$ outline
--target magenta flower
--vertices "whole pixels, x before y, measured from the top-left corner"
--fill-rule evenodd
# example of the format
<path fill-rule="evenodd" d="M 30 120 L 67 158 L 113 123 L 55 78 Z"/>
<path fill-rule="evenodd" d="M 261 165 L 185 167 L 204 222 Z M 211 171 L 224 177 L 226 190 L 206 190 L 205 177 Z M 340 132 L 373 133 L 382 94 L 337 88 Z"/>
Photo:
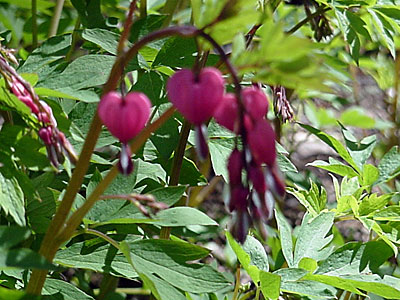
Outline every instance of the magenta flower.
<path fill-rule="evenodd" d="M 252 119 L 256 121 L 264 117 L 268 111 L 268 100 L 264 92 L 260 88 L 252 86 L 253 87 L 248 87 L 242 90 L 242 93 L 241 93 L 245 109 Z"/>
<path fill-rule="evenodd" d="M 270 167 L 274 166 L 276 159 L 275 138 L 275 134 L 273 129 L 269 122 L 263 119 L 259 119 L 255 124 L 253 129 L 248 132 L 248 143 L 253 157 L 256 162 L 260 164 L 265 163 Z"/>
<path fill-rule="evenodd" d="M 34 114 L 38 114 L 39 112 L 38 106 L 35 104 L 33 100 L 31 95 L 24 85 L 15 77 L 11 76 L 10 88 L 13 94 L 22 102 L 31 109 L 31 110 Z"/>
<path fill-rule="evenodd" d="M 235 95 L 231 93 L 228 93 L 223 96 L 219 105 L 215 111 L 214 116 L 216 122 L 230 130 L 234 132 L 238 132 L 238 108 L 237 99 Z"/>
<path fill-rule="evenodd" d="M 168 97 L 172 103 L 183 116 L 192 123 L 196 125 L 199 125 L 205 122 L 212 117 L 216 109 L 221 102 L 224 92 L 225 86 L 224 88 L 225 82 L 219 70 L 211 67 L 208 67 L 201 70 L 197 76 L 190 69 L 183 69 L 175 73 L 169 80 L 167 84 Z"/>
<path fill-rule="evenodd" d="M 150 116 L 151 108 L 151 103 L 145 94 L 137 92 L 128 93 L 124 98 L 118 92 L 113 91 L 106 94 L 102 97 L 98 107 L 98 113 L 100 118 L 109 131 L 123 143 L 126 143 L 138 134 L 144 127 Z"/>
<path fill-rule="evenodd" d="M 98 113 L 101 120 L 111 133 L 123 143 L 120 156 L 120 160 L 117 164 L 122 174 L 127 175 L 131 173 L 133 169 L 133 164 L 131 160 L 131 152 L 129 146 L 127 143 L 139 133 L 144 127 L 150 117 L 151 107 L 151 103 L 145 94 L 137 92 L 132 92 L 123 97 L 118 93 L 113 91 L 106 94 L 102 97 L 98 107 Z"/>

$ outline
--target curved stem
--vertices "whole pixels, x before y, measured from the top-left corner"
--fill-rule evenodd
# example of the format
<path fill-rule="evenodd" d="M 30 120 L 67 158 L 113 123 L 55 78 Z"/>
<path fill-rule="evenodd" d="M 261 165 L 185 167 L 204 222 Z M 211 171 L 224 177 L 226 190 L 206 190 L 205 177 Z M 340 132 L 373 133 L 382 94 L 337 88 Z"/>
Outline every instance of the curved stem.
<path fill-rule="evenodd" d="M 118 54 L 122 53 L 123 49 L 125 45 L 125 41 L 129 38 L 128 37 L 132 24 L 133 24 L 133 14 L 136 8 L 136 0 L 133 0 L 130 4 L 128 14 L 125 21 L 122 34 L 121 35 L 117 48 L 117 52 Z"/>
<path fill-rule="evenodd" d="M 32 47 L 34 50 L 37 46 L 38 42 L 38 37 L 37 18 L 37 0 L 32 0 L 31 4 L 32 16 Z"/>
<path fill-rule="evenodd" d="M 65 58 L 66 61 L 69 62 L 71 61 L 72 54 L 74 53 L 76 44 L 78 40 L 79 36 L 78 32 L 77 32 L 79 29 L 81 24 L 80 19 L 80 17 L 78 16 L 73 29 L 72 36 L 71 45 L 69 50 Z"/>
<path fill-rule="evenodd" d="M 58 27 L 62 11 L 64 3 L 64 0 L 57 0 L 56 5 L 54 9 L 53 15 L 52 17 L 48 35 L 48 37 L 51 37 L 57 34 Z"/>
<path fill-rule="evenodd" d="M 320 6 L 316 11 L 305 18 L 289 30 L 285 33 L 289 34 L 293 34 L 295 32 L 312 19 L 317 16 L 318 16 L 331 9 L 330 7 L 324 7 Z"/>

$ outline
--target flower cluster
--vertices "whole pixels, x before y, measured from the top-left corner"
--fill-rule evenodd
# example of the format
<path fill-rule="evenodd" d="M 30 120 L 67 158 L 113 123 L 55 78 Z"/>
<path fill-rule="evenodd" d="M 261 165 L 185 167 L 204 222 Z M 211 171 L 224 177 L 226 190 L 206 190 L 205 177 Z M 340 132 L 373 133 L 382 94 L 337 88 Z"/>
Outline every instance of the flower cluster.
<path fill-rule="evenodd" d="M 41 128 L 39 129 L 38 134 L 46 146 L 48 157 L 51 163 L 56 167 L 64 161 L 64 154 L 70 159 L 72 163 L 76 163 L 77 159 L 74 149 L 63 133 L 58 130 L 56 120 L 54 117 L 51 107 L 45 102 L 39 99 L 35 93 L 31 85 L 24 80 L 7 61 L 6 58 L 15 63 L 15 58 L 10 60 L 10 53 L 6 52 L 9 54 L 4 57 L 0 56 L 0 71 L 7 83 L 12 93 L 31 110 L 32 114 L 35 115 L 40 124 Z M 5 50 L 3 48 L 1 52 L 2 54 Z"/>
<path fill-rule="evenodd" d="M 285 187 L 278 173 L 278 168 L 276 162 L 275 133 L 270 123 L 265 117 L 268 111 L 268 100 L 264 92 L 257 86 L 253 86 L 242 89 L 239 100 L 235 94 L 225 93 L 225 82 L 220 71 L 214 68 L 206 67 L 196 73 L 188 69 L 177 71 L 170 79 L 167 84 L 168 97 L 177 110 L 190 122 L 195 126 L 197 151 L 201 159 L 208 155 L 207 137 L 205 123 L 213 116 L 218 123 L 241 136 L 242 147 L 237 146 L 230 156 L 227 167 L 229 172 L 230 188 L 230 198 L 229 209 L 236 214 L 236 222 L 233 227 L 233 233 L 240 242 L 244 241 L 250 226 L 259 225 L 271 218 L 275 195 L 281 197 L 285 194 Z M 151 104 L 146 95 L 136 92 L 132 92 L 123 97 L 118 92 L 109 92 L 102 97 L 98 109 L 99 117 L 113 135 L 119 139 L 123 145 L 118 166 L 122 174 L 129 174 L 133 169 L 130 148 L 127 143 L 142 130 L 150 116 Z"/>
<path fill-rule="evenodd" d="M 197 74 L 187 69 L 183 69 L 175 73 L 170 79 L 167 85 L 168 95 L 170 100 L 181 114 L 188 120 L 196 126 L 199 139 L 197 145 L 203 157 L 206 143 L 203 123 L 213 117 L 221 125 L 241 136 L 243 144 L 240 151 L 237 146 L 229 157 L 228 166 L 230 185 L 230 197 L 229 210 L 236 213 L 236 221 L 232 229 L 235 236 L 240 242 L 244 242 L 248 229 L 252 224 L 259 225 L 271 218 L 274 201 L 274 196 L 282 197 L 285 192 L 285 186 L 279 175 L 276 162 L 275 133 L 265 116 L 268 111 L 268 100 L 264 92 L 257 86 L 247 87 L 242 90 L 239 99 L 232 93 L 225 93 L 225 83 L 220 72 L 214 68 L 204 68 Z"/>

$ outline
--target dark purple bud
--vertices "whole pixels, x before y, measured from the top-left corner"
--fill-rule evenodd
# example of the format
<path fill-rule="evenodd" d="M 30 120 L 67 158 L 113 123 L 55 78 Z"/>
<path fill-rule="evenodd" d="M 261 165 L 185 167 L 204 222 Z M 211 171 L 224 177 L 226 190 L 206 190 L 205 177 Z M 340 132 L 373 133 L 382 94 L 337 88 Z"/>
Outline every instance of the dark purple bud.
<path fill-rule="evenodd" d="M 237 148 L 232 151 L 232 152 L 228 160 L 228 164 L 227 167 L 229 175 L 229 180 L 231 185 L 238 185 L 242 183 L 242 173 L 243 165 L 242 154 Z"/>
<path fill-rule="evenodd" d="M 133 163 L 131 159 L 131 153 L 130 146 L 127 144 L 123 144 L 121 149 L 120 158 L 117 165 L 120 172 L 124 175 L 128 175 L 132 173 L 133 169 Z"/>
<path fill-rule="evenodd" d="M 254 189 L 260 194 L 264 194 L 267 189 L 267 186 L 265 177 L 262 169 L 261 166 L 254 163 L 251 163 L 249 167 L 248 174 L 249 178 L 253 184 Z"/>
<path fill-rule="evenodd" d="M 232 227 L 231 230 L 232 235 L 236 238 L 238 242 L 242 244 L 245 242 L 248 232 L 248 231 L 252 224 L 252 221 L 248 212 L 247 213 L 247 210 L 243 211 L 237 211 L 233 221 L 234 222 Z"/>
<path fill-rule="evenodd" d="M 285 194 L 285 184 L 279 171 L 276 165 L 274 165 L 271 169 L 270 167 L 270 172 L 267 172 L 266 179 L 271 189 L 275 196 L 282 198 Z"/>
<path fill-rule="evenodd" d="M 195 147 L 198 157 L 199 155 L 200 160 L 204 160 L 208 157 L 209 149 L 207 143 L 207 138 L 208 138 L 207 134 L 207 130 L 206 125 L 203 124 L 196 126 L 195 131 L 196 143 L 196 147 Z"/>
<path fill-rule="evenodd" d="M 248 202 L 247 199 L 249 195 L 249 189 L 240 184 L 241 185 L 237 185 L 231 186 L 231 196 L 229 204 L 229 208 L 231 212 L 235 210 L 238 210 L 243 211 L 247 209 Z"/>
<path fill-rule="evenodd" d="M 39 136 L 45 144 L 46 145 L 48 146 L 52 144 L 52 130 L 50 126 L 48 127 L 44 127 L 39 130 L 38 134 Z"/>

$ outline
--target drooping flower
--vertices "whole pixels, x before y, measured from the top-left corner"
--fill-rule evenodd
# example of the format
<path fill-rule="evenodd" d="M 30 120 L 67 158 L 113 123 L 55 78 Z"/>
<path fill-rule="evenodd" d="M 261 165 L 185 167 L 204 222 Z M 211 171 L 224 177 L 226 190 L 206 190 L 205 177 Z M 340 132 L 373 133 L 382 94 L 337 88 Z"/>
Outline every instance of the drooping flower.
<path fill-rule="evenodd" d="M 102 97 L 98 107 L 98 113 L 101 120 L 111 133 L 123 143 L 126 143 L 138 134 L 144 127 L 150 116 L 151 108 L 151 103 L 145 94 L 137 92 L 132 92 L 123 97 L 118 93 L 113 91 L 106 94 Z"/>
<path fill-rule="evenodd" d="M 102 97 L 98 107 L 98 113 L 101 120 L 111 133 L 122 142 L 122 146 L 118 166 L 122 174 L 127 175 L 131 173 L 133 169 L 133 164 L 131 158 L 131 152 L 128 144 L 127 143 L 139 133 L 144 127 L 150 117 L 151 107 L 151 103 L 145 94 L 137 92 L 132 92 L 123 97 L 118 93 L 113 91 L 106 94 Z"/>
<path fill-rule="evenodd" d="M 258 120 L 264 117 L 268 111 L 268 100 L 264 92 L 260 88 L 252 86 L 253 87 L 248 87 L 242 90 L 242 94 L 243 104 L 247 113 L 248 113 L 253 120 Z"/>
<path fill-rule="evenodd" d="M 172 103 L 185 118 L 195 125 L 199 125 L 205 122 L 212 117 L 224 94 L 225 82 L 220 71 L 215 68 L 209 67 L 202 69 L 196 76 L 191 69 L 183 69 L 176 72 L 169 80 L 167 84 L 168 97 Z"/>
<path fill-rule="evenodd" d="M 263 119 L 259 119 L 255 124 L 252 130 L 248 132 L 248 144 L 254 159 L 258 164 L 265 163 L 271 167 L 275 164 L 276 159 L 275 138 L 275 133 L 272 127 L 269 122 Z"/>

